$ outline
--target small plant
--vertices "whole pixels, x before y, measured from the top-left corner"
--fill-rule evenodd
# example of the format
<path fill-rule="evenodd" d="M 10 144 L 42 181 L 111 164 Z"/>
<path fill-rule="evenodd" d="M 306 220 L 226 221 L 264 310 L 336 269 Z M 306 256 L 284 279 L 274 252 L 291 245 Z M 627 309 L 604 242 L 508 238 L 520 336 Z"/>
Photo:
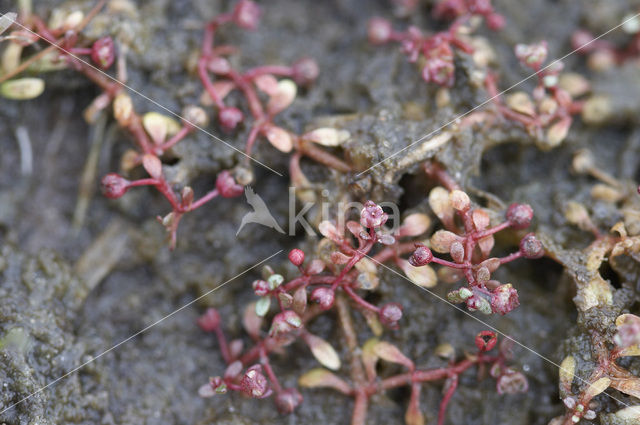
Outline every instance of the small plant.
<path fill-rule="evenodd" d="M 542 68 L 548 54 L 547 43 L 543 41 L 531 45 L 519 44 L 515 46 L 515 53 L 521 64 L 536 72 L 537 84 L 530 96 L 521 90 L 506 96 L 506 105 L 497 87 L 496 74 L 489 73 L 485 80 L 485 86 L 489 95 L 499 114 L 506 119 L 524 126 L 528 133 L 534 137 L 539 147 L 543 149 L 550 149 L 559 145 L 566 137 L 573 120 L 572 116 L 578 114 L 582 111 L 583 102 L 575 101 L 572 97 L 582 95 L 588 91 L 589 85 L 579 77 L 572 79 L 565 88 L 561 88 L 559 75 L 563 69 L 562 62 L 553 62 L 549 67 Z"/>
<path fill-rule="evenodd" d="M 242 194 L 242 185 L 250 183 L 254 179 L 248 167 L 231 172 L 223 170 L 216 179 L 216 188 L 197 199 L 189 186 L 168 180 L 162 166 L 162 156 L 195 130 L 208 125 L 209 120 L 206 112 L 198 106 L 188 105 L 182 110 L 183 123 L 156 112 L 140 114 L 135 111 L 132 100 L 123 90 L 124 75 L 118 75 L 119 80 L 113 80 L 93 67 L 108 70 L 117 58 L 116 45 L 110 37 L 103 37 L 86 46 L 80 44 L 79 33 L 101 9 L 105 4 L 101 0 L 86 17 L 79 11 L 58 17 L 54 27 L 50 27 L 37 15 L 30 13 L 19 18 L 33 33 L 23 30 L 10 32 L 3 40 L 10 44 L 3 54 L 6 72 L 0 78 L 0 94 L 8 98 L 22 100 L 34 98 L 44 92 L 44 80 L 32 77 L 13 78 L 39 60 L 46 60 L 47 69 L 71 68 L 83 74 L 103 91 L 84 112 L 85 119 L 90 123 L 95 121 L 99 113 L 113 104 L 113 114 L 120 127 L 127 131 L 134 141 L 136 149 L 127 151 L 121 161 L 122 174 L 110 173 L 101 180 L 103 193 L 110 199 L 120 198 L 130 188 L 138 186 L 153 186 L 168 200 L 173 210 L 159 219 L 168 232 L 171 250 L 176 246 L 178 226 L 183 215 L 218 197 L 235 197 Z M 251 0 L 242 0 L 237 3 L 232 12 L 218 16 L 206 25 L 201 54 L 198 64 L 198 73 L 205 89 L 204 105 L 214 104 L 218 109 L 218 119 L 223 129 L 233 130 L 245 119 L 242 110 L 224 104 L 224 98 L 232 91 L 238 89 L 245 98 L 254 121 L 246 143 L 247 164 L 257 137 L 262 135 L 281 151 L 288 152 L 295 148 L 296 152 L 291 162 L 291 176 L 298 181 L 307 180 L 298 165 L 301 156 L 308 156 L 325 165 L 343 172 L 352 170 L 348 164 L 314 145 L 338 146 L 350 137 L 348 132 L 331 128 L 320 128 L 298 136 L 274 124 L 274 117 L 292 103 L 296 96 L 298 85 L 307 86 L 315 80 L 318 74 L 318 67 L 314 60 L 305 57 L 290 67 L 269 65 L 257 67 L 241 73 L 233 69 L 225 56 L 237 50 L 232 46 L 214 46 L 213 41 L 216 32 L 221 25 L 231 22 L 241 28 L 252 30 L 256 28 L 260 17 L 260 8 Z M 53 44 L 28 59 L 21 61 L 22 48 L 38 42 L 41 38 Z M 150 177 L 131 181 L 125 176 L 140 164 Z M 263 101 L 257 91 L 263 92 L 268 100 Z M 219 79 L 215 82 L 211 80 L 211 73 Z M 278 82 L 277 77 L 286 77 Z"/>
<path fill-rule="evenodd" d="M 507 208 L 504 221 L 494 226 L 490 226 L 490 217 L 486 210 L 472 207 L 470 199 L 437 164 L 426 164 L 425 169 L 428 174 L 447 185 L 447 189 L 439 186 L 432 190 L 429 196 L 430 206 L 445 228 L 437 231 L 431 236 L 429 246 L 419 244 L 409 261 L 414 267 L 428 267 L 432 263 L 446 267 L 439 275 L 445 281 L 454 282 L 464 278 L 467 282 L 467 286 L 448 293 L 449 302 L 458 303 L 465 302 L 469 310 L 489 314 L 493 313 L 506 314 L 519 305 L 517 290 L 510 283 L 504 284 L 490 278 L 492 274 L 502 265 L 520 258 L 538 259 L 544 255 L 544 247 L 532 232 L 522 237 L 518 251 L 502 258 L 490 257 L 490 253 L 494 245 L 494 234 L 505 229 L 523 230 L 529 226 L 533 218 L 533 210 L 529 205 L 514 203 Z M 444 254 L 449 254 L 453 261 L 434 256 L 431 250 Z"/>
<path fill-rule="evenodd" d="M 567 356 L 561 364 L 559 382 L 560 396 L 566 408 L 566 414 L 551 421 L 549 425 L 572 425 L 578 423 L 582 419 L 592 420 L 596 418 L 596 411 L 599 405 L 593 399 L 610 387 L 634 397 L 640 397 L 640 378 L 616 363 L 621 358 L 627 356 L 640 356 L 640 317 L 630 314 L 623 314 L 618 317 L 615 322 L 616 331 L 611 344 L 601 335 L 594 331 L 591 336 L 595 366 L 590 372 L 587 379 L 575 380 L 577 360 L 572 356 Z M 628 406 L 612 415 L 626 424 L 625 419 L 638 419 L 639 406 Z M 573 388 L 580 388 L 577 392 Z"/>
<path fill-rule="evenodd" d="M 238 125 L 245 121 L 245 115 L 240 109 L 224 104 L 225 97 L 237 89 L 246 101 L 253 121 L 245 143 L 246 165 L 250 166 L 249 157 L 259 136 L 265 137 L 276 149 L 286 153 L 295 150 L 298 154 L 308 156 L 320 163 L 345 173 L 351 170 L 349 165 L 329 153 L 314 146 L 315 143 L 327 146 L 338 146 L 350 137 L 348 132 L 330 128 L 321 128 L 302 135 L 297 135 L 275 124 L 274 120 L 278 114 L 290 106 L 297 96 L 299 86 L 305 87 L 310 85 L 318 78 L 319 71 L 317 63 L 312 58 L 302 58 L 290 66 L 276 65 L 261 66 L 241 72 L 233 68 L 226 56 L 237 51 L 235 47 L 226 45 L 214 46 L 214 35 L 222 25 L 232 22 L 244 29 L 253 30 L 257 28 L 261 12 L 258 6 L 250 0 L 242 0 L 237 3 L 232 12 L 217 16 L 206 25 L 198 66 L 198 75 L 205 89 L 203 104 L 217 108 L 217 116 L 222 128 L 228 131 L 236 129 Z M 250 178 L 242 183 L 249 184 Z"/>
<path fill-rule="evenodd" d="M 420 62 L 422 69 L 422 78 L 427 82 L 432 82 L 443 87 L 452 87 L 455 81 L 454 48 L 470 55 L 474 51 L 473 47 L 467 42 L 462 34 L 470 32 L 470 20 L 474 17 L 483 17 L 490 28 L 496 30 L 502 28 L 504 24 L 504 19 L 494 11 L 489 0 L 443 0 L 436 4 L 433 10 L 433 16 L 438 19 L 454 20 L 447 30 L 430 35 L 426 35 L 417 27 L 411 26 L 404 32 L 395 31 L 390 22 L 382 18 L 374 18 L 369 21 L 368 30 L 368 40 L 375 45 L 380 45 L 392 42 L 400 43 L 403 53 L 407 55 L 409 62 L 413 63 Z"/>
<path fill-rule="evenodd" d="M 201 328 L 216 335 L 223 358 L 228 366 L 223 375 L 215 377 L 199 390 L 203 397 L 235 390 L 253 398 L 264 398 L 273 394 L 279 411 L 289 413 L 302 402 L 302 395 L 294 388 L 282 388 L 268 357 L 299 340 L 303 341 L 324 368 L 312 370 L 299 378 L 302 387 L 330 387 L 355 398 L 352 424 L 365 424 L 368 400 L 373 394 L 408 384 L 413 390 L 406 418 L 408 424 L 420 424 L 419 390 L 422 383 L 444 379 L 448 382 L 445 396 L 440 407 L 440 424 L 444 419 L 445 409 L 456 388 L 460 374 L 475 365 L 488 365 L 501 393 L 526 392 L 527 382 L 523 375 L 505 365 L 510 356 L 506 344 L 495 357 L 485 354 L 496 346 L 497 337 L 493 332 L 482 332 L 476 339 L 478 354 L 456 362 L 451 348 L 448 355 L 450 362 L 446 368 L 420 370 L 392 344 L 374 338 L 358 350 L 357 338 L 350 317 L 350 309 L 354 308 L 362 313 L 375 335 L 381 335 L 383 327 L 397 329 L 403 316 L 402 304 L 392 302 L 377 306 L 365 300 L 358 292 L 378 287 L 377 264 L 391 262 L 399 266 L 414 282 L 427 286 L 435 285 L 435 275 L 429 267 L 416 268 L 399 256 L 414 251 L 415 242 L 398 242 L 401 238 L 418 236 L 428 230 L 429 218 L 420 214 L 409 215 L 393 234 L 384 227 L 388 217 L 379 205 L 369 200 L 361 210 L 360 221 L 347 221 L 343 229 L 327 221 L 320 223 L 320 231 L 326 239 L 320 242 L 319 251 L 326 254 L 304 266 L 305 253 L 297 248 L 288 253 L 290 262 L 298 268 L 299 276 L 288 281 L 268 267 L 262 278 L 253 282 L 253 291 L 260 299 L 246 307 L 242 324 L 255 344 L 245 350 L 240 339 L 228 343 L 223 331 L 219 313 L 211 308 L 198 320 Z M 306 325 L 316 317 L 334 309 L 338 312 L 339 322 L 352 356 L 350 383 L 326 370 L 340 370 L 342 362 L 333 346 L 320 337 L 309 332 Z M 398 363 L 407 367 L 408 372 L 378 381 L 375 365 L 378 360 Z M 532 218 L 518 209 L 510 211 L 509 226 L 521 227 Z M 264 321 L 275 303 L 277 312 L 272 316 L 268 333 L 262 331 Z M 485 300 L 486 282 L 474 286 L 478 299 Z M 374 255 L 369 255 L 378 243 L 384 247 Z M 453 198 L 457 200 L 458 192 L 453 191 Z M 496 304 L 496 309 L 509 307 Z M 495 232 L 487 230 L 487 237 Z M 462 209 L 471 215 L 470 209 Z M 512 309 L 513 301 L 507 301 Z"/>
<path fill-rule="evenodd" d="M 523 374 L 505 364 L 512 356 L 509 343 L 502 343 L 496 355 L 489 354 L 497 344 L 497 335 L 490 331 L 482 331 L 476 337 L 475 342 L 477 349 L 476 354 L 467 354 L 463 360 L 456 360 L 454 349 L 448 343 L 435 348 L 439 355 L 449 361 L 448 365 L 440 368 L 420 369 L 393 344 L 374 338 L 369 340 L 358 351 L 360 356 L 353 359 L 352 366 L 358 365 L 365 373 L 351 371 L 352 381 L 348 382 L 325 369 L 319 368 L 311 370 L 300 377 L 299 382 L 302 387 L 313 388 L 330 388 L 355 399 L 352 418 L 353 425 L 366 423 L 366 414 L 369 400 L 373 395 L 404 386 L 410 387 L 410 400 L 405 415 L 405 424 L 410 425 L 424 425 L 424 418 L 421 411 L 420 400 L 421 386 L 429 382 L 445 380 L 444 394 L 438 410 L 438 425 L 443 425 L 446 417 L 446 409 L 457 388 L 461 374 L 472 367 L 489 368 L 491 377 L 496 378 L 496 389 L 499 394 L 514 394 L 528 391 L 528 381 Z M 379 361 L 383 361 L 398 364 L 406 368 L 406 372 L 387 377 L 379 377 L 376 366 Z"/>

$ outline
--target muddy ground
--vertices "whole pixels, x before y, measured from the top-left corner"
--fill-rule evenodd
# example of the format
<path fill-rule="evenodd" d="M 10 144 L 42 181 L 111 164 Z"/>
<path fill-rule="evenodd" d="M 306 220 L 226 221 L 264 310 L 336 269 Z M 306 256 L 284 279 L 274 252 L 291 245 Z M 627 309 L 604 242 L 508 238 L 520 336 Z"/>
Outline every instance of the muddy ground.
<path fill-rule="evenodd" d="M 0 285 L 1 373 L 0 403 L 7 407 L 272 254 L 284 250 L 268 262 L 277 270 L 292 274 L 284 253 L 296 246 L 312 252 L 315 239 L 302 236 L 289 237 L 255 225 L 235 236 L 240 219 L 249 209 L 242 199 L 223 199 L 187 216 L 180 226 L 177 250 L 170 252 L 155 216 L 166 212 L 165 200 L 151 190 L 135 190 L 116 203 L 98 194 L 98 176 L 88 186 L 93 192 L 85 213 L 77 212 L 80 184 L 91 150 L 97 155 L 96 176 L 116 170 L 119 158 L 130 142 L 109 117 L 90 128 L 80 115 L 98 91 L 83 79 L 69 71 L 48 75 L 45 95 L 26 103 L 3 100 L 0 109 Z M 486 99 L 485 91 L 470 86 L 461 57 L 451 107 L 437 110 L 434 101 L 435 92 L 395 47 L 372 48 L 366 41 L 366 20 L 377 15 L 391 17 L 393 8 L 388 1 L 341 0 L 315 1 L 276 0 L 262 3 L 264 16 L 255 34 L 225 27 L 219 39 L 242 49 L 236 63 L 243 68 L 265 63 L 288 63 L 304 55 L 316 58 L 322 71 L 318 80 L 279 118 L 282 125 L 300 132 L 324 117 L 333 117 L 357 136 L 347 147 L 351 160 L 371 164 Z M 197 388 L 225 368 L 213 336 L 203 334 L 194 322 L 207 305 L 220 309 L 230 335 L 242 336 L 239 314 L 253 296 L 249 286 L 259 273 L 251 271 L 6 412 L 0 415 L 6 424 L 151 424 L 348 423 L 352 401 L 327 390 L 303 391 L 305 402 L 292 416 L 280 416 L 270 401 L 248 400 L 233 394 L 207 399 L 198 398 Z M 505 202 L 530 202 L 536 213 L 535 229 L 565 248 L 584 248 L 591 236 L 568 224 L 561 211 L 568 199 L 586 203 L 596 224 L 606 230 L 621 217 L 616 207 L 589 198 L 594 179 L 570 173 L 571 156 L 579 148 L 590 147 L 602 169 L 622 180 L 638 179 L 640 67 L 631 63 L 600 74 L 588 71 L 583 58 L 575 55 L 566 59 L 566 68 L 585 74 L 593 83 L 593 91 L 614 98 L 615 112 L 599 127 L 575 123 L 565 143 L 551 152 L 542 152 L 519 132 L 472 135 L 438 154 L 472 195 L 487 191 Z M 87 33 L 128 31 L 136 41 L 128 56 L 130 86 L 174 111 L 197 99 L 201 83 L 185 69 L 200 40 L 203 21 L 230 7 L 228 2 L 196 0 L 137 2 L 138 16 L 125 16 L 117 25 L 98 17 Z M 497 65 L 505 88 L 528 75 L 512 54 L 513 44 L 547 39 L 551 58 L 570 52 L 569 35 L 580 26 L 599 34 L 614 26 L 626 12 L 638 9 L 637 1 L 500 1 L 494 7 L 506 17 L 506 29 L 497 33 L 481 30 L 497 52 Z M 558 263 L 546 258 L 535 262 L 519 261 L 499 270 L 499 280 L 517 285 L 522 306 L 505 317 L 482 318 L 550 360 L 560 362 L 568 348 L 562 343 L 577 332 L 572 280 Z M 543 424 L 563 412 L 557 389 L 557 369 L 532 351 L 518 348 L 515 363 L 528 376 L 530 388 L 526 394 L 499 397 L 490 378 L 479 382 L 473 372 L 465 373 L 449 407 L 447 424 Z M 449 342 L 461 352 L 472 349 L 473 337 L 483 326 L 392 273 L 382 272 L 382 286 L 375 300 L 402 302 L 406 314 L 400 330 L 385 335 L 422 367 L 444 365 L 432 352 L 437 343 Z M 415 165 L 396 170 L 396 160 L 373 170 L 366 184 L 354 178 L 351 183 L 366 186 L 366 197 L 399 203 L 404 211 L 429 211 L 425 198 L 430 186 Z M 178 165 L 192 170 L 196 193 L 210 189 L 215 173 L 239 163 L 239 154 L 198 132 L 177 148 Z M 286 221 L 289 180 L 257 166 L 255 187 L 282 224 Z M 394 391 L 372 402 L 368 424 L 401 424 L 409 392 Z M 287 356 L 275 358 L 274 367 L 287 385 L 294 385 L 299 374 L 317 365 L 304 346 L 294 346 Z M 421 403 L 428 423 L 435 423 L 442 385 L 425 385 Z M 605 277 L 628 294 L 625 307 L 639 314 L 635 282 L 610 270 Z M 411 23 L 426 28 L 442 28 L 429 15 L 430 5 L 423 3 L 409 19 L 393 18 L 399 28 Z M 33 168 L 24 172 L 15 133 L 20 127 L 26 129 L 33 145 Z M 261 142 L 255 154 L 272 168 L 287 172 L 287 157 Z M 312 329 L 333 342 L 341 339 L 331 316 L 313 323 Z M 309 162 L 307 172 L 319 182 L 329 181 L 323 170 Z M 224 134 L 224 139 L 241 149 L 246 133 Z M 60 2 L 36 2 L 36 11 L 44 16 Z M 139 111 L 158 110 L 143 98 L 132 96 Z M 513 240 L 498 240 L 498 252 L 513 250 Z M 433 290 L 442 297 L 450 287 L 442 283 Z M 602 400 L 603 410 L 617 410 L 614 402 Z M 0 11 L 13 10 L 13 2 L 2 1 Z M 371 335 L 362 322 L 362 342 Z M 86 9 L 92 2 L 70 2 Z M 483 154 L 482 146 L 496 145 Z M 611 41 L 623 37 L 612 32 Z M 209 130 L 221 134 L 214 123 Z"/>

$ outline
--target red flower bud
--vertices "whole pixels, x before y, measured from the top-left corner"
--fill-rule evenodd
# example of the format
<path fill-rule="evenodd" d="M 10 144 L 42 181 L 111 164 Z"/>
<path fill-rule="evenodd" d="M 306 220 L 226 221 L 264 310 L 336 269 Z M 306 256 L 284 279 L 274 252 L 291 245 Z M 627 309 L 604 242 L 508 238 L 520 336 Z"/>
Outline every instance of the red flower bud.
<path fill-rule="evenodd" d="M 536 237 L 533 233 L 529 233 L 522 238 L 519 245 L 519 249 L 522 254 L 525 258 L 532 259 L 536 259 L 541 258 L 544 254 L 544 248 L 542 244 Z"/>
<path fill-rule="evenodd" d="M 385 19 L 381 18 L 372 18 L 368 23 L 368 37 L 369 41 L 373 44 L 383 44 L 389 41 L 393 32 L 392 27 L 390 22 Z"/>
<path fill-rule="evenodd" d="M 242 195 L 244 188 L 243 186 L 236 183 L 235 180 L 229 171 L 225 170 L 218 174 L 216 181 L 216 188 L 221 196 L 226 198 L 230 198 L 235 197 Z"/>
<path fill-rule="evenodd" d="M 114 199 L 121 197 L 125 194 L 129 187 L 129 181 L 115 173 L 109 173 L 102 178 L 101 183 L 101 188 L 103 193 L 107 198 Z"/>
<path fill-rule="evenodd" d="M 249 30 L 255 30 L 258 25 L 261 13 L 259 6 L 255 2 L 248 0 L 240 0 L 235 7 L 232 14 L 232 18 L 235 24 L 242 28 Z"/>
<path fill-rule="evenodd" d="M 219 110 L 218 117 L 219 121 L 224 130 L 229 131 L 235 129 L 238 124 L 243 121 L 243 114 L 238 108 L 232 107 L 225 107 Z"/>
<path fill-rule="evenodd" d="M 489 351 L 494 348 L 497 342 L 497 336 L 495 332 L 489 331 L 483 331 L 478 333 L 475 339 L 475 343 L 478 349 L 482 352 Z"/>
<path fill-rule="evenodd" d="M 255 365 L 247 369 L 240 383 L 242 391 L 247 396 L 254 398 L 262 398 L 270 395 L 271 391 L 267 379 L 263 374 L 261 365 Z"/>
<path fill-rule="evenodd" d="M 493 292 L 491 299 L 491 305 L 493 312 L 503 315 L 511 311 L 520 305 L 519 303 L 517 291 L 511 284 L 499 285 Z"/>
<path fill-rule="evenodd" d="M 302 265 L 304 261 L 305 257 L 305 253 L 302 250 L 298 249 L 292 249 L 289 254 L 288 257 L 291 263 L 296 266 L 298 267 Z"/>
<path fill-rule="evenodd" d="M 384 224 L 388 220 L 388 216 L 379 205 L 376 204 L 372 201 L 367 201 L 364 206 L 361 212 L 360 222 L 364 227 L 369 228 L 374 228 L 379 227 Z"/>
<path fill-rule="evenodd" d="M 508 208 L 506 212 L 505 216 L 507 220 L 514 229 L 523 229 L 527 228 L 530 224 L 532 220 L 533 216 L 533 209 L 527 204 L 512 203 Z"/>
<path fill-rule="evenodd" d="M 278 394 L 275 400 L 275 403 L 279 411 L 284 414 L 288 414 L 293 412 L 298 405 L 300 405 L 303 400 L 302 395 L 294 388 L 287 388 Z"/>
<path fill-rule="evenodd" d="M 113 63 L 115 59 L 115 50 L 114 43 L 111 37 L 103 37 L 94 42 L 91 49 L 91 59 L 96 65 L 102 69 L 108 69 Z"/>
<path fill-rule="evenodd" d="M 419 245 L 409 259 L 410 264 L 415 267 L 423 266 L 428 264 L 432 261 L 433 257 L 432 251 L 427 247 L 423 245 Z"/>
<path fill-rule="evenodd" d="M 316 61 L 310 58 L 303 58 L 295 62 L 292 66 L 292 78 L 298 85 L 303 86 L 307 86 L 313 83 L 317 78 L 319 74 L 319 69 Z"/>
<path fill-rule="evenodd" d="M 486 22 L 489 29 L 494 30 L 494 31 L 502 29 L 505 25 L 505 19 L 502 15 L 495 13 L 493 13 L 486 16 Z"/>
<path fill-rule="evenodd" d="M 328 310 L 333 306 L 335 297 L 334 291 L 329 288 L 323 287 L 318 287 L 311 292 L 310 299 L 315 302 L 317 302 L 322 310 Z"/>
<path fill-rule="evenodd" d="M 298 314 L 291 310 L 285 310 L 276 315 L 273 319 L 269 335 L 273 337 L 282 337 L 301 327 L 302 325 L 302 320 Z"/>
<path fill-rule="evenodd" d="M 427 82 L 434 82 L 434 83 L 444 87 L 452 87 L 454 83 L 454 76 L 455 68 L 453 62 L 448 60 L 444 60 L 438 57 L 434 57 L 427 60 L 427 61 L 422 71 L 422 77 Z"/>
<path fill-rule="evenodd" d="M 216 309 L 212 308 L 208 308 L 204 314 L 197 320 L 197 322 L 201 329 L 206 332 L 212 332 L 216 330 L 220 325 L 220 320 L 221 322 L 220 316 Z"/>
<path fill-rule="evenodd" d="M 255 294 L 260 297 L 265 296 L 269 293 L 269 283 L 263 280 L 257 280 L 252 283 L 253 289 Z"/>
<path fill-rule="evenodd" d="M 392 329 L 398 328 L 398 322 L 402 317 L 402 306 L 397 303 L 389 303 L 382 306 L 379 313 L 379 317 L 382 324 Z"/>

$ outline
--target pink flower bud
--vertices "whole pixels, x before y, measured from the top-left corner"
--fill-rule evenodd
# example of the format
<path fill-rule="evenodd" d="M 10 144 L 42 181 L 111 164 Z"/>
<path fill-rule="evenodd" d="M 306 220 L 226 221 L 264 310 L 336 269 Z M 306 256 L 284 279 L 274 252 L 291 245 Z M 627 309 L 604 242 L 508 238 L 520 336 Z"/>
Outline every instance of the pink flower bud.
<path fill-rule="evenodd" d="M 497 336 L 495 332 L 491 331 L 483 331 L 478 333 L 475 339 L 475 344 L 480 352 L 485 352 L 489 351 L 494 348 L 497 343 Z"/>
<path fill-rule="evenodd" d="M 304 261 L 305 257 L 305 253 L 302 250 L 298 249 L 292 249 L 289 254 L 288 257 L 291 263 L 296 266 L 298 267 L 302 265 Z"/>
<path fill-rule="evenodd" d="M 507 369 L 504 374 L 499 377 L 497 381 L 496 386 L 498 394 L 510 394 L 523 393 L 528 390 L 528 382 L 525 376 L 520 372 L 515 371 L 511 369 Z"/>
<path fill-rule="evenodd" d="M 402 306 L 397 303 L 389 303 L 382 306 L 379 313 L 379 317 L 382 324 L 392 329 L 398 328 L 398 322 L 402 317 Z"/>
<path fill-rule="evenodd" d="M 219 110 L 218 119 L 223 129 L 229 131 L 235 129 L 238 124 L 243 121 L 243 114 L 238 108 L 232 107 L 225 107 Z"/>
<path fill-rule="evenodd" d="M 313 83 L 317 78 L 319 74 L 319 69 L 316 61 L 311 58 L 303 58 L 295 62 L 292 66 L 292 77 L 296 84 L 303 86 L 307 86 Z"/>
<path fill-rule="evenodd" d="M 255 280 L 252 285 L 253 287 L 254 293 L 258 296 L 262 297 L 267 295 L 269 292 L 269 283 L 263 280 Z"/>
<path fill-rule="evenodd" d="M 533 216 L 533 209 L 527 204 L 512 203 L 508 208 L 506 212 L 505 216 L 507 220 L 514 229 L 523 229 L 527 228 L 530 224 L 532 220 Z"/>
<path fill-rule="evenodd" d="M 511 311 L 520 305 L 519 303 L 517 291 L 511 284 L 499 285 L 493 292 L 491 299 L 491 305 L 493 312 L 503 315 Z"/>
<path fill-rule="evenodd" d="M 454 83 L 454 76 L 455 68 L 453 62 L 448 60 L 444 60 L 438 57 L 427 59 L 427 62 L 423 68 L 422 72 L 422 76 L 425 81 L 434 83 L 444 87 L 452 87 Z"/>
<path fill-rule="evenodd" d="M 248 0 L 240 0 L 236 5 L 233 11 L 233 16 L 232 18 L 235 24 L 242 28 L 249 30 L 255 30 L 258 25 L 261 13 L 259 6 L 255 2 Z"/>
<path fill-rule="evenodd" d="M 273 319 L 269 335 L 273 337 L 280 337 L 285 336 L 295 330 L 300 328 L 302 325 L 302 320 L 298 314 L 291 310 L 285 310 L 276 315 Z"/>
<path fill-rule="evenodd" d="M 294 388 L 287 388 L 278 394 L 275 400 L 275 403 L 280 413 L 284 414 L 288 414 L 293 412 L 297 406 L 301 404 L 303 400 L 302 395 Z"/>
<path fill-rule="evenodd" d="M 488 28 L 495 31 L 498 30 L 502 29 L 505 25 L 505 18 L 501 15 L 496 13 L 492 13 L 488 15 L 485 17 Z"/>
<path fill-rule="evenodd" d="M 247 369 L 240 383 L 242 391 L 247 396 L 254 398 L 262 398 L 267 396 L 271 393 L 267 379 L 263 374 L 261 365 L 255 365 Z"/>
<path fill-rule="evenodd" d="M 323 287 L 318 287 L 311 292 L 310 299 L 315 302 L 317 302 L 322 310 L 326 310 L 330 309 L 333 305 L 335 296 L 334 291 L 329 288 Z"/>
<path fill-rule="evenodd" d="M 412 266 L 417 267 L 423 266 L 428 264 L 432 261 L 433 257 L 432 251 L 427 247 L 423 245 L 419 245 L 409 259 L 409 262 Z"/>
<path fill-rule="evenodd" d="M 129 187 L 129 181 L 115 173 L 109 173 L 102 178 L 101 183 L 101 188 L 104 195 L 108 198 L 113 199 L 117 199 L 125 194 Z"/>
<path fill-rule="evenodd" d="M 385 19 L 381 18 L 372 18 L 368 23 L 368 29 L 367 27 L 369 41 L 373 44 L 383 44 L 389 41 L 393 32 L 392 27 L 390 22 Z"/>
<path fill-rule="evenodd" d="M 379 227 L 384 224 L 388 220 L 388 216 L 379 205 L 376 204 L 372 201 L 367 201 L 362 209 L 361 214 L 360 222 L 364 227 L 369 228 L 375 228 Z"/>
<path fill-rule="evenodd" d="M 532 259 L 536 259 L 541 258 L 544 254 L 544 248 L 542 244 L 536 237 L 533 233 L 528 233 L 530 234 L 525 235 L 520 242 L 519 247 L 520 251 L 525 258 Z"/>
<path fill-rule="evenodd" d="M 229 171 L 225 170 L 218 174 L 216 181 L 216 188 L 221 196 L 225 198 L 229 198 L 236 197 L 242 195 L 244 188 L 243 186 L 236 183 L 235 180 Z"/>
<path fill-rule="evenodd" d="M 546 59 L 548 52 L 547 44 L 545 40 L 540 42 L 528 45 L 522 44 L 517 44 L 515 47 L 515 53 L 518 59 L 525 65 L 535 70 L 538 70 Z"/>
<path fill-rule="evenodd" d="M 220 316 L 216 309 L 212 308 L 208 308 L 206 311 L 197 321 L 198 324 L 201 329 L 206 332 L 212 332 L 216 330 L 220 325 L 220 320 L 221 322 Z"/>
<path fill-rule="evenodd" d="M 114 43 L 111 37 L 103 37 L 94 42 L 91 49 L 91 56 L 92 60 L 96 65 L 102 69 L 108 69 L 113 63 L 115 59 L 115 50 Z"/>
<path fill-rule="evenodd" d="M 594 41 L 594 36 L 590 32 L 583 30 L 578 30 L 573 33 L 571 37 L 571 45 L 574 50 L 579 50 L 580 53 L 583 54 L 589 53 L 593 51 L 597 48 L 597 44 Z"/>

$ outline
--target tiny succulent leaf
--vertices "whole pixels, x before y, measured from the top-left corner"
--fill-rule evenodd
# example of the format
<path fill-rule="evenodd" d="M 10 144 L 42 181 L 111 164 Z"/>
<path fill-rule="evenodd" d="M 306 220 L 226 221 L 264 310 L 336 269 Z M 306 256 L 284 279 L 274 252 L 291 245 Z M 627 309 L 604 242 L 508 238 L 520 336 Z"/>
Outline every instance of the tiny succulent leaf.
<path fill-rule="evenodd" d="M 304 337 L 305 341 L 311 350 L 315 358 L 324 366 L 332 370 L 338 370 L 341 365 L 340 359 L 335 349 L 327 341 L 313 334 L 307 333 Z"/>
<path fill-rule="evenodd" d="M 268 313 L 270 306 L 271 302 L 271 298 L 269 296 L 266 296 L 262 297 L 256 302 L 255 307 L 255 312 L 259 317 L 263 317 Z"/>

